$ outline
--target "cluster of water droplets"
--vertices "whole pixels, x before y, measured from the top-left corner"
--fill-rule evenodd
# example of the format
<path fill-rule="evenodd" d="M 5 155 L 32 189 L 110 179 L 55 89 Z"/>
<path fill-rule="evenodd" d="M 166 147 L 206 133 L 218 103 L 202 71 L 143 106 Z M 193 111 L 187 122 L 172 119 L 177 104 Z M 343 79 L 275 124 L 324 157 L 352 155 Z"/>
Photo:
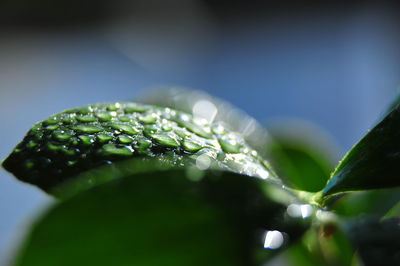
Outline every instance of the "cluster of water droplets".
<path fill-rule="evenodd" d="M 253 176 L 257 176 L 264 179 L 269 177 L 270 173 L 268 168 L 254 150 L 250 148 L 239 134 L 230 131 L 220 124 L 213 124 L 203 118 L 176 111 L 171 109 L 133 103 L 122 103 L 118 103 L 90 105 L 65 111 L 35 125 L 14 151 L 11 157 L 18 161 L 18 165 L 23 164 L 23 169 L 14 169 L 22 180 L 25 168 L 26 175 L 35 178 L 35 172 L 39 176 L 44 174 L 59 175 L 69 175 L 102 164 L 107 164 L 120 159 L 138 156 L 158 157 L 167 154 L 173 164 L 185 165 L 189 161 L 201 170 L 214 166 Z"/>

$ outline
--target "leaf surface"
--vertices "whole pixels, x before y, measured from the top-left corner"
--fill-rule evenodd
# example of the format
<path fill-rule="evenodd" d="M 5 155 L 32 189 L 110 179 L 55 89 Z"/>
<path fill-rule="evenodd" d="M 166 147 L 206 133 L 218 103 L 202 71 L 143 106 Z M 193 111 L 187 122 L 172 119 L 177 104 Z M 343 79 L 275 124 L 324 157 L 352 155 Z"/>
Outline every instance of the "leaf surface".
<path fill-rule="evenodd" d="M 399 106 L 394 109 L 359 142 L 352 148 L 340 163 L 332 175 L 326 186 L 323 190 L 323 196 L 329 195 L 345 191 L 349 191 L 395 187 L 400 185 L 400 179 L 399 177 L 400 167 L 400 107 Z"/>

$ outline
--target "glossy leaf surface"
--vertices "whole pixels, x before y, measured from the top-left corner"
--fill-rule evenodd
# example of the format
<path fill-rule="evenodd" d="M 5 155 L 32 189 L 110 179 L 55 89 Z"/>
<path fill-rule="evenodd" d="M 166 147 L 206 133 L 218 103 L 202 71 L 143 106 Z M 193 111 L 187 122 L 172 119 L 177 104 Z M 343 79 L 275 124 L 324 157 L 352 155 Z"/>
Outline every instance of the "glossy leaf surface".
<path fill-rule="evenodd" d="M 400 108 L 398 106 L 391 112 L 376 126 L 358 143 L 350 150 L 333 173 L 327 185 L 322 192 L 324 196 L 340 192 L 346 191 L 383 188 L 388 188 L 400 185 L 400 178 L 398 178 L 400 170 Z"/>
<path fill-rule="evenodd" d="M 3 166 L 21 180 L 30 183 L 34 184 L 47 191 L 71 177 L 84 171 L 103 165 L 126 159 L 138 157 L 156 158 L 161 161 L 169 161 L 171 165 L 179 165 L 183 166 L 198 165 L 203 168 L 207 168 L 212 162 L 216 162 L 220 168 L 253 176 L 257 176 L 265 179 L 274 175 L 263 159 L 258 155 L 256 151 L 250 148 L 240 134 L 228 130 L 223 126 L 209 123 L 205 120 L 194 117 L 188 114 L 167 108 L 131 103 L 117 103 L 113 103 L 89 105 L 64 111 L 36 124 L 28 133 L 24 139 L 4 162 Z"/>

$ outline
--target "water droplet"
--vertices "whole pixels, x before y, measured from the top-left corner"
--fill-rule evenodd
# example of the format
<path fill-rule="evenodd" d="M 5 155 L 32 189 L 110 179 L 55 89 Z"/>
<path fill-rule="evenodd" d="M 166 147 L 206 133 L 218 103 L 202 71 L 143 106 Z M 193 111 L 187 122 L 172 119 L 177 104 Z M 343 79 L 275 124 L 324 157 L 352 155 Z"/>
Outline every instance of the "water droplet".
<path fill-rule="evenodd" d="M 43 125 L 53 125 L 58 123 L 57 118 L 55 117 L 53 117 L 48 119 L 44 121 L 43 120 Z"/>
<path fill-rule="evenodd" d="M 30 149 L 34 148 L 34 147 L 38 146 L 38 143 L 32 140 L 30 140 L 26 145 L 27 148 Z"/>
<path fill-rule="evenodd" d="M 58 131 L 53 133 L 53 138 L 56 140 L 63 142 L 68 141 L 72 136 L 69 134 L 65 133 L 61 131 Z"/>
<path fill-rule="evenodd" d="M 209 128 L 207 131 L 207 127 L 201 126 L 194 123 L 190 121 L 188 121 L 181 119 L 174 119 L 175 122 L 180 126 L 194 133 L 199 136 L 206 138 L 212 138 L 212 134 L 209 132 Z"/>
<path fill-rule="evenodd" d="M 109 111 L 116 111 L 121 107 L 119 103 L 112 103 L 114 104 L 110 104 L 105 108 Z"/>
<path fill-rule="evenodd" d="M 113 139 L 113 136 L 108 135 L 104 134 L 98 134 L 97 137 L 98 141 L 102 143 L 108 142 L 109 141 Z"/>
<path fill-rule="evenodd" d="M 110 125 L 112 126 L 111 127 L 115 129 L 130 135 L 135 135 L 139 133 L 139 131 L 135 128 L 129 125 L 123 124 L 119 124 L 114 123 Z"/>
<path fill-rule="evenodd" d="M 215 124 L 217 125 L 213 125 L 212 130 L 214 133 L 215 134 L 221 135 L 225 132 L 225 128 L 221 125 L 219 124 Z"/>
<path fill-rule="evenodd" d="M 174 133 L 176 133 L 179 137 L 184 138 L 188 136 L 190 136 L 191 132 L 190 134 L 186 129 L 177 127 L 175 128 L 174 129 Z"/>
<path fill-rule="evenodd" d="M 129 156 L 133 155 L 133 150 L 131 147 L 127 146 L 119 147 L 113 144 L 106 144 L 104 145 L 103 145 L 100 151 L 103 155 L 107 155 L 124 156 Z"/>
<path fill-rule="evenodd" d="M 54 131 L 55 130 L 59 127 L 59 126 L 55 124 L 53 125 L 49 125 L 45 128 L 48 130 Z"/>
<path fill-rule="evenodd" d="M 86 115 L 92 112 L 93 110 L 94 109 L 90 106 L 83 106 L 85 107 L 78 108 L 76 109 L 76 113 L 83 114 L 81 115 Z"/>
<path fill-rule="evenodd" d="M 138 143 L 137 147 L 139 154 L 146 154 L 148 153 L 148 149 L 152 144 L 152 142 L 151 141 L 147 139 L 142 137 L 143 138 L 141 138 L 137 140 Z"/>
<path fill-rule="evenodd" d="M 177 139 L 174 135 L 169 134 L 160 132 L 161 133 L 152 133 L 151 132 L 150 137 L 160 144 L 164 146 L 171 147 L 179 147 L 180 145 L 179 141 Z"/>
<path fill-rule="evenodd" d="M 77 116 L 76 119 L 81 122 L 93 122 L 97 121 L 95 117 L 88 115 L 85 115 L 81 116 Z"/>
<path fill-rule="evenodd" d="M 191 152 L 196 152 L 202 149 L 203 147 L 198 143 L 186 138 L 183 142 L 183 147 L 186 151 Z"/>
<path fill-rule="evenodd" d="M 64 118 L 63 117 L 62 122 L 65 124 L 71 124 L 75 122 L 75 120 L 72 116 L 68 116 Z"/>
<path fill-rule="evenodd" d="M 118 141 L 123 144 L 128 144 L 133 142 L 133 139 L 129 137 L 124 135 L 120 135 L 119 137 L 118 135 Z"/>
<path fill-rule="evenodd" d="M 221 138 L 219 139 L 218 140 L 220 145 L 223 150 L 224 151 L 228 153 L 239 153 L 242 146 L 233 138 Z"/>
<path fill-rule="evenodd" d="M 81 140 L 82 144 L 87 145 L 89 145 L 93 143 L 94 142 L 94 138 L 91 136 L 81 135 L 77 137 Z"/>
<path fill-rule="evenodd" d="M 131 121 L 131 118 L 127 116 L 123 115 L 124 116 L 119 116 L 118 119 L 122 122 L 127 122 Z"/>
<path fill-rule="evenodd" d="M 256 171 L 256 173 L 258 176 L 259 177 L 262 179 L 267 179 L 270 175 L 270 174 L 267 170 L 260 168 L 259 167 Z"/>
<path fill-rule="evenodd" d="M 91 125 L 77 125 L 73 127 L 73 129 L 78 131 L 81 132 L 90 134 L 95 133 L 97 133 L 103 130 L 102 128 L 97 126 Z"/>
<path fill-rule="evenodd" d="M 64 154 L 68 156 L 73 156 L 77 154 L 75 153 L 79 153 L 79 149 L 64 149 L 62 150 Z"/>
<path fill-rule="evenodd" d="M 102 121 L 111 121 L 112 117 L 110 113 L 106 112 L 98 112 L 100 113 L 96 113 L 96 117 L 100 119 Z"/>
<path fill-rule="evenodd" d="M 149 126 L 145 126 L 144 130 L 143 131 L 144 135 L 145 135 L 149 137 L 154 133 L 160 130 L 161 129 L 157 126 L 153 125 Z"/>
<path fill-rule="evenodd" d="M 171 125 L 163 125 L 162 127 L 163 131 L 167 131 L 166 132 L 173 130 L 172 129 Z"/>
<path fill-rule="evenodd" d="M 140 117 L 139 118 L 140 121 L 146 124 L 152 124 L 156 123 L 158 117 L 157 116 L 155 113 L 151 113 Z"/>
<path fill-rule="evenodd" d="M 61 147 L 51 143 L 48 143 L 46 146 L 48 150 L 54 152 L 58 151 L 62 149 Z"/>

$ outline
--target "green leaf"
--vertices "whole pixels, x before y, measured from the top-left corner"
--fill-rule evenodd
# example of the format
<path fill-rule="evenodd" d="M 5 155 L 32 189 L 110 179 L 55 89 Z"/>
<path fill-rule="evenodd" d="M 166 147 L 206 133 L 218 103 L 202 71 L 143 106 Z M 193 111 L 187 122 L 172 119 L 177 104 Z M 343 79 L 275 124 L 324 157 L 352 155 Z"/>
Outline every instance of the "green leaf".
<path fill-rule="evenodd" d="M 376 126 L 359 142 L 347 154 L 333 173 L 328 183 L 322 193 L 325 196 L 345 191 L 386 188 L 394 187 L 400 185 L 400 180 L 397 175 L 400 171 L 400 108 L 396 107 Z"/>
<path fill-rule="evenodd" d="M 89 105 L 64 111 L 36 124 L 28 133 L 4 162 L 3 166 L 20 180 L 34 184 L 47 191 L 80 173 L 106 164 L 131 158 L 156 158 L 161 161 L 167 161 L 172 165 L 190 166 L 199 165 L 203 168 L 207 168 L 211 162 L 216 162 L 219 168 L 263 178 L 275 178 L 274 174 L 265 161 L 259 156 L 255 150 L 248 146 L 241 135 L 231 131 L 220 125 L 210 123 L 203 119 L 181 112 L 167 108 L 133 103 L 115 103 Z"/>
<path fill-rule="evenodd" d="M 269 199 L 264 190 L 265 182 L 258 179 L 227 172 L 214 171 L 200 172 L 204 175 L 195 181 L 182 169 L 138 174 L 113 180 L 85 191 L 57 204 L 51 208 L 37 221 L 22 248 L 15 265 L 21 266 L 64 265 L 161 265 L 259 265 L 279 251 L 263 248 L 266 230 L 277 230 L 288 235 L 293 242 L 306 230 L 308 224 L 301 221 L 285 218 L 286 206 Z M 281 189 L 282 194 L 288 193 Z"/>
<path fill-rule="evenodd" d="M 350 217 L 355 217 L 359 216 L 366 217 L 381 217 L 385 215 L 400 199 L 400 188 L 392 188 L 390 189 L 385 189 L 365 191 L 355 192 L 349 193 L 342 195 L 339 199 L 335 200 L 332 204 L 328 204 L 330 210 L 341 216 L 349 218 Z"/>
<path fill-rule="evenodd" d="M 324 187 L 336 161 L 335 151 L 335 147 L 327 136 L 322 130 L 307 122 L 292 120 L 272 124 L 268 127 L 273 140 L 265 144 L 265 150 L 267 151 L 269 160 L 279 176 L 286 181 L 289 187 L 305 191 L 314 192 L 320 191 Z"/>

